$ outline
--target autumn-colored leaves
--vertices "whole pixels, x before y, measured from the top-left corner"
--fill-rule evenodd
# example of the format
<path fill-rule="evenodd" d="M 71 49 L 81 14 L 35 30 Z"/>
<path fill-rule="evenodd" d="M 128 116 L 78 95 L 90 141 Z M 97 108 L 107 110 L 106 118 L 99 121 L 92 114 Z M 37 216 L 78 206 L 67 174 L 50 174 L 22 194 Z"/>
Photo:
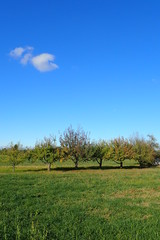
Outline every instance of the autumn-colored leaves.
<path fill-rule="evenodd" d="M 153 135 L 148 135 L 148 139 L 141 138 L 137 136 L 126 140 L 123 136 L 109 141 L 105 141 L 91 142 L 88 134 L 83 129 L 79 129 L 75 130 L 70 125 L 60 136 L 59 140 L 60 146 L 57 146 L 55 137 L 46 137 L 41 141 L 35 144 L 35 147 L 31 149 L 24 149 L 19 143 L 14 145 L 12 144 L 8 147 L 0 151 L 1 158 L 9 163 L 13 166 L 13 171 L 15 170 L 15 166 L 27 159 L 31 162 L 38 160 L 43 162 L 48 165 L 48 171 L 51 171 L 51 166 L 54 162 L 58 161 L 63 162 L 61 161 L 72 160 L 77 170 L 80 161 L 97 161 L 101 169 L 103 165 L 103 161 L 111 160 L 118 164 L 122 168 L 125 160 L 134 160 L 139 163 L 140 167 L 146 167 L 154 165 L 157 160 L 160 156 L 159 145 Z"/>

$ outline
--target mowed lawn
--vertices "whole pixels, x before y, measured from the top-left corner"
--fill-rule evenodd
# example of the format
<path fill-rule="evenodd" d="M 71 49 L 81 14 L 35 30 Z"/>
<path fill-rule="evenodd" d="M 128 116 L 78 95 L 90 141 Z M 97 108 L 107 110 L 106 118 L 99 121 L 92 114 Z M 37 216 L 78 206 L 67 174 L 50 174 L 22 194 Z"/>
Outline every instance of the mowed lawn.
<path fill-rule="evenodd" d="M 128 240 L 131 239 L 160 239 L 160 168 L 140 169 L 136 168 L 128 169 L 106 169 L 102 170 L 94 169 L 83 169 L 74 171 L 68 168 L 53 170 L 49 173 L 44 170 L 42 166 L 38 167 L 23 166 L 17 168 L 17 172 L 13 173 L 6 167 L 0 167 L 0 239 L 10 240 L 19 239 L 48 239 L 66 240 L 77 239 L 81 240 L 116 239 Z"/>

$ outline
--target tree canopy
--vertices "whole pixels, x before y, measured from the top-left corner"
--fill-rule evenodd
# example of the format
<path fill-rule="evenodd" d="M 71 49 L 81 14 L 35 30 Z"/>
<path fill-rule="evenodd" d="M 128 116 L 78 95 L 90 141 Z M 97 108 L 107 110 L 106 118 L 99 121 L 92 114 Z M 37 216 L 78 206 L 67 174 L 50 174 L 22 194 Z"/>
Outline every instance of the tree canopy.
<path fill-rule="evenodd" d="M 78 168 L 78 165 L 79 161 L 84 161 L 88 159 L 89 158 L 88 153 L 89 148 L 88 147 L 90 143 L 89 137 L 88 135 L 83 129 L 79 128 L 76 130 L 73 129 L 72 126 L 69 126 L 64 132 L 64 133 L 60 135 L 60 142 L 63 153 L 63 157 L 64 159 L 68 158 L 72 160 L 74 162 L 75 166 L 75 168 Z"/>
<path fill-rule="evenodd" d="M 52 170 L 51 169 L 51 164 L 52 164 L 60 159 L 60 148 L 57 147 L 56 142 L 56 138 L 54 137 L 44 137 L 44 140 L 43 140 L 35 145 L 35 151 L 34 155 L 38 158 L 37 159 L 45 163 L 46 164 L 48 164 L 48 171 Z"/>

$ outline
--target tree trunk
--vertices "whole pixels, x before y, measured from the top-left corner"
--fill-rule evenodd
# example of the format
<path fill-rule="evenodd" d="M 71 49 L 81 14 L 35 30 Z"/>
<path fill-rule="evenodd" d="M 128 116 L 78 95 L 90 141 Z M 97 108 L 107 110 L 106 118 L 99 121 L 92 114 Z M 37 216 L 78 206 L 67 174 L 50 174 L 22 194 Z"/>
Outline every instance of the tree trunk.
<path fill-rule="evenodd" d="M 140 168 L 143 168 L 144 166 L 142 162 L 139 162 L 140 166 Z"/>
<path fill-rule="evenodd" d="M 78 160 L 76 160 L 75 163 L 75 169 L 78 169 Z"/>
<path fill-rule="evenodd" d="M 102 168 L 102 159 L 100 159 L 99 166 L 101 170 Z"/>
<path fill-rule="evenodd" d="M 13 172 L 15 172 L 15 164 L 13 164 Z"/>
<path fill-rule="evenodd" d="M 120 162 L 120 168 L 123 168 L 123 162 Z"/>
<path fill-rule="evenodd" d="M 48 170 L 50 173 L 51 167 L 51 163 L 48 163 Z"/>

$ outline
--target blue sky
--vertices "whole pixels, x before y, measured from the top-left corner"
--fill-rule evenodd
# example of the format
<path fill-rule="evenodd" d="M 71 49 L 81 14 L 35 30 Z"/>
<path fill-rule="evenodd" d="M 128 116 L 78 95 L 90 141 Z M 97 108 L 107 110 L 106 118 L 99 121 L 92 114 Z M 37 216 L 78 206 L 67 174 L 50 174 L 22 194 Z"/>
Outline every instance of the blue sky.
<path fill-rule="evenodd" d="M 75 128 L 80 125 L 84 130 L 89 131 L 92 139 L 108 139 L 120 136 L 128 137 L 137 132 L 145 136 L 149 133 L 154 135 L 160 142 L 160 96 L 159 92 L 160 84 L 160 2 L 155 0 L 136 0 L 132 1 L 124 0 L 68 0 L 41 0 L 37 1 L 29 0 L 6 0 L 0 2 L 0 28 L 1 34 L 0 43 L 0 83 L 1 87 L 0 98 L 1 115 L 0 120 L 0 146 L 5 146 L 11 141 L 15 142 L 21 141 L 23 145 L 33 146 L 36 141 L 50 134 L 57 135 L 71 124 Z"/>

